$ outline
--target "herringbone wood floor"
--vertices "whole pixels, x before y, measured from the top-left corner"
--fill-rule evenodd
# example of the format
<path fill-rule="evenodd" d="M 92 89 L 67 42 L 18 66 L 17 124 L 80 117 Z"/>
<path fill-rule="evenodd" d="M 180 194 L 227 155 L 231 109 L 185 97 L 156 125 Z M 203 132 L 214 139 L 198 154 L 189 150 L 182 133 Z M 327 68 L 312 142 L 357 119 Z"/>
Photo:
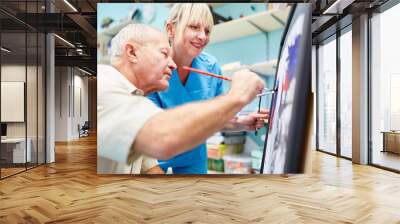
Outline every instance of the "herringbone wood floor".
<path fill-rule="evenodd" d="M 58 144 L 56 148 L 56 163 L 40 167 L 7 179 L 0 181 L 0 223 L 40 223 L 44 222 L 55 223 L 374 223 L 400 223 L 400 175 L 368 166 L 352 165 L 350 161 L 340 159 L 321 153 L 315 153 L 312 175 L 273 176 L 209 176 L 163 177 L 96 176 L 96 145 L 95 138 L 91 137 L 67 144 Z"/>

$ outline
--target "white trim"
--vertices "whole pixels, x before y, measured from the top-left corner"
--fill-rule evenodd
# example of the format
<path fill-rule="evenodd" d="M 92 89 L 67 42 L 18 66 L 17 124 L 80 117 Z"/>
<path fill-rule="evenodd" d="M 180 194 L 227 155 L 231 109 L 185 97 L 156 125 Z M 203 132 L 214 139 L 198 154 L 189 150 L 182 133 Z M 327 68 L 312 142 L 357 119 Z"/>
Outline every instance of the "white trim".
<path fill-rule="evenodd" d="M 60 36 L 56 34 L 53 35 L 68 45 L 74 48 L 75 48 L 75 45 L 74 45 L 65 39 Z"/>
<path fill-rule="evenodd" d="M 65 2 L 73 11 L 78 12 L 78 10 L 69 2 L 67 1 L 69 0 L 64 0 L 64 4 Z"/>

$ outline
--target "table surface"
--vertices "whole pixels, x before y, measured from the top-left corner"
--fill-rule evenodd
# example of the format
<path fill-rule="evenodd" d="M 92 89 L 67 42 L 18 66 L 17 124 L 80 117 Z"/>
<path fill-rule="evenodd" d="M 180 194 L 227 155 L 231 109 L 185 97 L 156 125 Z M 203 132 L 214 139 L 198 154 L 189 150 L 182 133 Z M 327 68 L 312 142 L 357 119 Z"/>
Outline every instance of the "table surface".
<path fill-rule="evenodd" d="M 25 138 L 4 138 L 6 139 L 1 139 L 1 143 L 17 143 L 24 142 L 25 140 Z"/>
<path fill-rule="evenodd" d="M 400 131 L 381 131 L 381 133 L 385 133 L 394 134 L 400 134 Z"/>

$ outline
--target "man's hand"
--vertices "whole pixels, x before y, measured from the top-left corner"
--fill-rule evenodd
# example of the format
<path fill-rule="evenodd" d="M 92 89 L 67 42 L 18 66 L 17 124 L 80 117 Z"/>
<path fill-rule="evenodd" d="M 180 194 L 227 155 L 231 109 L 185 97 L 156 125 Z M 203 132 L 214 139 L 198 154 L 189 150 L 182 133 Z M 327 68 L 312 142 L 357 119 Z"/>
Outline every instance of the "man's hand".
<path fill-rule="evenodd" d="M 232 77 L 232 83 L 231 88 L 227 95 L 235 98 L 240 100 L 241 104 L 245 105 L 249 103 L 255 98 L 257 94 L 261 93 L 264 87 L 264 83 L 260 77 L 256 74 L 247 70 L 240 70 L 242 71 L 235 72 L 233 76 Z"/>

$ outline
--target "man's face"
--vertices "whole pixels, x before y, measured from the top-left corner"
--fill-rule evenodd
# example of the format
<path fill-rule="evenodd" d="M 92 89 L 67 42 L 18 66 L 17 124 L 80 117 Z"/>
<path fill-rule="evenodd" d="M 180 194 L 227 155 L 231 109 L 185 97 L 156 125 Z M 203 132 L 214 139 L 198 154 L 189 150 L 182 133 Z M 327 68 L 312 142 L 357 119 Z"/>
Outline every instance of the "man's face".
<path fill-rule="evenodd" d="M 141 86 L 145 87 L 143 90 L 148 93 L 156 91 L 163 91 L 169 87 L 169 80 L 172 74 L 172 70 L 176 69 L 176 65 L 173 61 L 171 55 L 171 49 L 168 42 L 166 36 L 160 35 L 157 37 L 150 40 L 145 44 L 140 46 L 137 52 L 137 67 L 136 72 L 140 80 Z"/>

